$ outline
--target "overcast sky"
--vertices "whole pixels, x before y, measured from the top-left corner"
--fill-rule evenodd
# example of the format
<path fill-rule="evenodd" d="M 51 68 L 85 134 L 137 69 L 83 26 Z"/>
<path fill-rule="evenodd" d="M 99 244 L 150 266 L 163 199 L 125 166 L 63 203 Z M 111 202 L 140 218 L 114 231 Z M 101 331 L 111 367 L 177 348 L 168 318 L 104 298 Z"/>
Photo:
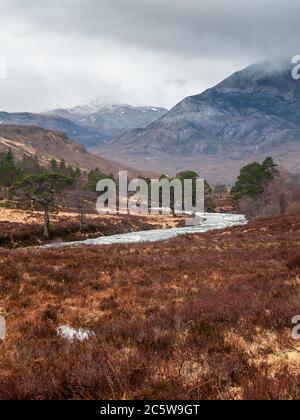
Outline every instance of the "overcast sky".
<path fill-rule="evenodd" d="M 0 80 L 0 110 L 17 111 L 37 111 L 72 105 L 98 97 L 107 101 L 170 107 L 186 96 L 198 93 L 212 86 L 232 73 L 255 61 L 287 54 L 300 54 L 300 0 L 25 0 L 0 0 L 0 55 L 6 58 L 6 80 Z"/>

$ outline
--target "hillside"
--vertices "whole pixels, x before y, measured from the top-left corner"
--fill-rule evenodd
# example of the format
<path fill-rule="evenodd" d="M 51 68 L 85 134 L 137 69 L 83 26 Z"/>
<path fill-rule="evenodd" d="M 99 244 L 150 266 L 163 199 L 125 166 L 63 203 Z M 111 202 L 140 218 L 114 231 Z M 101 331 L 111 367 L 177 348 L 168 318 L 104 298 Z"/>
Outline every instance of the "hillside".
<path fill-rule="evenodd" d="M 221 83 L 199 95 L 186 98 L 178 104 L 164 116 L 151 124 L 145 129 L 138 129 L 127 133 L 108 143 L 102 150 L 104 156 L 130 163 L 136 162 L 141 167 L 163 172 L 174 173 L 188 167 L 195 169 L 204 177 L 217 182 L 231 182 L 236 176 L 240 167 L 249 161 L 261 160 L 270 154 L 289 171 L 300 171 L 300 82 L 291 78 L 291 65 L 267 62 L 256 64 L 234 74 Z"/>
<path fill-rule="evenodd" d="M 0 112 L 0 124 L 7 125 L 27 125 L 40 127 L 49 130 L 58 131 L 66 133 L 68 137 L 73 139 L 79 143 L 87 146 L 92 145 L 99 144 L 98 140 L 98 132 L 87 127 L 82 127 L 69 119 L 54 115 L 41 114 L 25 112 L 19 113 L 14 113 Z"/>
<path fill-rule="evenodd" d="M 142 171 L 136 171 L 127 167 L 100 157 L 86 151 L 84 148 L 68 138 L 66 134 L 33 126 L 7 125 L 0 125 L 0 152 L 4 152 L 11 149 L 14 155 L 18 159 L 22 159 L 24 155 L 37 155 L 39 161 L 41 165 L 46 166 L 50 165 L 51 159 L 59 160 L 64 159 L 67 165 L 80 168 L 87 171 L 98 168 L 105 173 L 109 174 L 111 173 L 116 174 L 121 170 L 127 169 L 130 176 L 136 176 L 144 172 Z"/>

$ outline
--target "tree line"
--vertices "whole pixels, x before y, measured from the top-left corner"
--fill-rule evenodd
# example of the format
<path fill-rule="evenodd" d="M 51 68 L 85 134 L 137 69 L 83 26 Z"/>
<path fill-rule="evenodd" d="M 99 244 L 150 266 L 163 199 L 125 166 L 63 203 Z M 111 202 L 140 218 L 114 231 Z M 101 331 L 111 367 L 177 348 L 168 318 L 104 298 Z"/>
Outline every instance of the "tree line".
<path fill-rule="evenodd" d="M 96 191 L 96 185 L 99 180 L 103 178 L 112 177 L 112 175 L 105 174 L 97 168 L 88 172 L 84 172 L 78 167 L 74 168 L 70 165 L 67 165 L 64 159 L 57 161 L 56 159 L 52 159 L 48 168 L 44 166 L 41 166 L 37 155 L 24 155 L 22 160 L 16 160 L 13 151 L 9 150 L 6 152 L 0 154 L 0 186 L 1 198 L 5 199 L 8 198 L 8 194 L 10 189 L 15 182 L 19 182 L 27 176 L 32 175 L 39 175 L 47 173 L 53 173 L 63 175 L 70 178 L 75 181 L 81 177 L 83 177 L 85 182 L 84 183 L 83 188 L 88 191 Z"/>
<path fill-rule="evenodd" d="M 0 154 L 0 189 L 2 198 L 7 199 L 13 197 L 19 199 L 28 206 L 43 210 L 44 214 L 44 235 L 47 240 L 50 235 L 50 213 L 55 207 L 56 200 L 63 193 L 65 207 L 74 208 L 78 214 L 79 230 L 83 226 L 88 204 L 93 206 L 95 202 L 96 186 L 99 180 L 109 178 L 113 179 L 113 175 L 104 173 L 97 168 L 88 172 L 83 172 L 80 168 L 67 165 L 64 159 L 57 161 L 52 158 L 49 169 L 41 165 L 37 156 L 24 156 L 22 160 L 17 161 L 10 149 L 8 152 Z M 300 210 L 300 177 L 293 176 L 281 170 L 271 157 L 267 157 L 262 163 L 254 162 L 243 167 L 237 180 L 230 191 L 228 202 L 230 209 L 241 212 L 249 216 L 264 215 L 280 213 L 284 214 L 287 210 L 292 208 Z M 228 196 L 228 187 L 224 185 L 218 185 L 213 188 L 205 181 L 205 211 L 215 211 L 216 205 L 216 197 Z M 189 170 L 180 172 L 174 178 L 181 180 L 184 185 L 184 179 L 191 179 L 195 181 L 199 176 L 195 171 Z M 196 183 L 193 182 L 193 205 L 196 198 Z M 167 178 L 170 182 L 173 178 L 162 174 L 160 179 Z M 150 184 L 150 179 L 140 177 Z"/>
<path fill-rule="evenodd" d="M 180 180 L 182 184 L 182 202 L 184 205 L 184 181 L 189 179 L 192 180 L 192 203 L 194 207 L 196 204 L 196 181 L 199 177 L 198 173 L 192 170 L 180 171 L 182 172 L 177 173 L 175 177 L 168 176 L 164 174 L 161 175 L 159 179 L 160 181 L 164 179 L 168 180 L 170 182 L 173 180 Z M 215 205 L 213 198 L 213 189 L 205 179 L 204 182 L 204 205 L 205 211 L 214 211 Z M 171 187 L 171 204 L 171 211 L 175 214 L 174 191 Z M 149 195 L 151 190 L 150 185 L 151 187 L 151 179 L 140 176 L 139 178 L 145 180 L 149 187 Z M 160 189 L 160 201 L 159 205 L 162 207 L 162 189 Z M 150 201 L 150 194 L 149 199 Z M 151 203 L 148 204 L 151 205 Z"/>

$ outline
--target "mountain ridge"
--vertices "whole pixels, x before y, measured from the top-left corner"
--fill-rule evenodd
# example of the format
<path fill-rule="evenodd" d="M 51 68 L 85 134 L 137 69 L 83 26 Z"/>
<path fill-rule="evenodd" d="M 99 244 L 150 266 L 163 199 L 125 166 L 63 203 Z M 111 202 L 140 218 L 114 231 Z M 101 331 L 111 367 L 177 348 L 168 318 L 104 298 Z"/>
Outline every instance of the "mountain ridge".
<path fill-rule="evenodd" d="M 129 130 L 139 127 L 144 127 L 167 112 L 165 108 L 147 106 L 141 107 L 137 107 L 125 104 L 109 104 L 102 102 L 96 101 L 70 108 L 53 110 L 41 113 L 22 112 L 10 113 L 4 111 L 0 111 L 0 124 L 25 125 L 30 125 L 52 130 L 65 132 L 72 139 L 86 147 L 93 147 L 100 145 Z"/>
<path fill-rule="evenodd" d="M 49 111 L 45 114 L 50 116 L 64 118 L 71 121 L 82 128 L 86 128 L 96 133 L 98 137 L 97 142 L 101 144 L 106 142 L 130 130 L 138 128 L 143 128 L 166 113 L 166 109 L 160 107 L 148 106 L 135 106 L 127 104 L 117 103 L 107 103 L 97 100 L 71 108 L 59 109 Z"/>

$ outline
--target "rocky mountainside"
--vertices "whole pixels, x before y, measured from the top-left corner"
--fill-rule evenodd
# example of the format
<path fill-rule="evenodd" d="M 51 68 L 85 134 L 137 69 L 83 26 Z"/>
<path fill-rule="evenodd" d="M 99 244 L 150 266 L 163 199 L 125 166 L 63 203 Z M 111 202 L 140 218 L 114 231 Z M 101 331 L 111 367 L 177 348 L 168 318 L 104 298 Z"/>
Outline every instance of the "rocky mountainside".
<path fill-rule="evenodd" d="M 102 158 L 86 151 L 84 148 L 73 141 L 69 140 L 65 133 L 63 133 L 32 126 L 10 125 L 0 125 L 0 153 L 11 150 L 17 159 L 22 159 L 24 155 L 32 156 L 36 155 L 41 165 L 48 166 L 53 158 L 59 161 L 63 158 L 67 164 L 75 168 L 77 167 L 87 171 L 98 168 L 105 173 L 110 174 L 116 174 L 121 170 L 127 169 L 130 176 L 135 177 L 141 174 L 148 174 L 141 171 L 136 171 L 125 166 Z"/>
<path fill-rule="evenodd" d="M 102 154 L 107 157 L 164 173 L 172 173 L 189 167 L 195 169 L 203 176 L 215 182 L 232 182 L 242 165 L 255 159 L 262 159 L 270 154 L 289 170 L 300 171 L 300 82 L 293 79 L 291 75 L 291 65 L 266 62 L 253 65 L 231 76 L 223 82 L 199 95 L 186 98 L 178 104 L 164 116 L 151 124 L 145 129 L 139 129 L 126 133 L 110 142 L 102 148 Z"/>

